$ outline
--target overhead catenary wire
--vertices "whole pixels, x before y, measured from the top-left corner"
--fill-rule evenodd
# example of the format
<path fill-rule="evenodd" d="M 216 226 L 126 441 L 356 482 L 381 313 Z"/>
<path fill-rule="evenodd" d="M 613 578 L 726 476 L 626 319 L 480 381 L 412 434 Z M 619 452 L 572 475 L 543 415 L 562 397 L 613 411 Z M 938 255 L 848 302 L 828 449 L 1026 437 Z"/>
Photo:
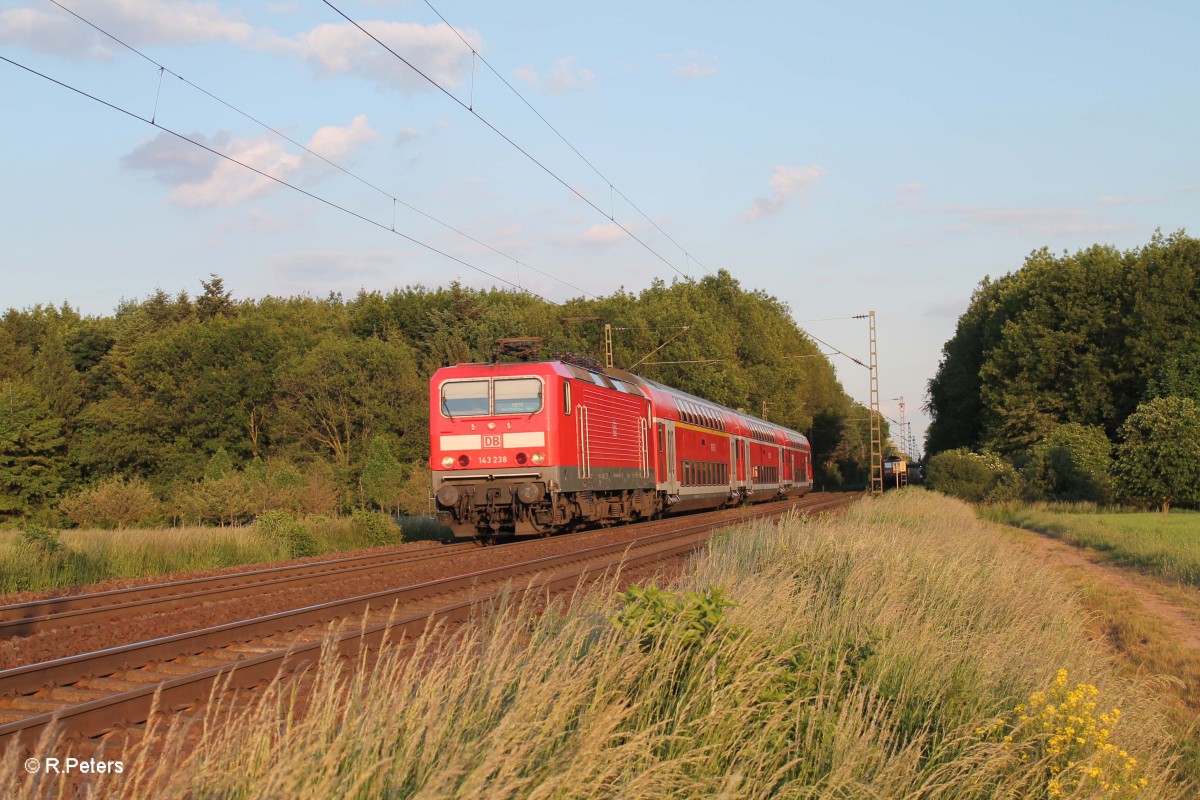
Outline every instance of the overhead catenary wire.
<path fill-rule="evenodd" d="M 0 60 L 100 104 L 151 126 L 241 167 L 326 205 L 402 238 L 425 249 L 479 273 L 553 305 L 559 304 L 501 277 L 448 253 L 339 204 L 263 171 L 174 130 L 125 108 L 105 100 L 0 54 Z"/>
<path fill-rule="evenodd" d="M 659 365 L 692 364 L 699 364 L 703 365 L 719 363 L 727 363 L 728 359 L 693 359 L 689 360 L 667 361 L 653 361 L 640 362 L 640 366 Z"/>
<path fill-rule="evenodd" d="M 709 275 L 713 274 L 706 266 L 697 259 L 626 195 L 607 177 L 571 142 L 542 114 L 535 108 L 523 94 L 519 91 L 471 45 L 456 27 L 450 23 L 429 0 L 424 0 L 426 4 L 441 21 L 446 24 L 472 53 L 473 63 L 476 58 L 481 62 L 533 113 L 610 188 L 610 196 L 614 192 L 673 244 L 685 255 L 685 260 L 695 261 Z M 610 211 L 609 217 L 611 221 L 614 215 Z M 473 104 L 473 83 L 472 85 L 472 106 Z"/>
<path fill-rule="evenodd" d="M 867 364 L 817 337 L 813 335 L 809 332 L 805 332 L 807 336 L 813 339 L 817 342 L 835 351 L 836 353 L 848 358 L 855 363 L 864 368 L 869 368 Z"/>
<path fill-rule="evenodd" d="M 796 320 L 796 324 L 802 324 L 818 322 L 835 321 L 858 319 L 864 318 L 862 315 L 853 315 L 855 316 L 850 316 L 827 318 L 800 320 Z"/>
<path fill-rule="evenodd" d="M 398 53 L 329 0 L 321 0 L 332 10 L 439 91 L 477 119 L 502 139 L 569 191 L 615 225 L 647 251 L 684 278 L 691 279 L 689 274 L 681 270 L 622 223 L 615 220 L 594 202 L 570 184 L 473 108 L 473 104 L 467 104 L 403 56 Z"/>
<path fill-rule="evenodd" d="M 391 230 L 395 231 L 395 205 L 401 205 L 413 212 L 505 258 L 514 261 L 518 266 L 525 266 L 537 273 L 594 299 L 599 299 L 597 295 L 559 277 L 526 263 L 495 247 L 397 197 L 388 191 L 299 142 L 281 131 L 165 66 L 155 59 L 56 0 L 48 0 L 54 5 L 156 67 L 160 74 L 158 93 L 161 94 L 161 76 L 165 72 L 259 126 L 380 194 L 393 202 L 393 222 Z M 155 111 L 149 122 L 153 124 L 157 120 L 158 94 L 156 94 Z"/>

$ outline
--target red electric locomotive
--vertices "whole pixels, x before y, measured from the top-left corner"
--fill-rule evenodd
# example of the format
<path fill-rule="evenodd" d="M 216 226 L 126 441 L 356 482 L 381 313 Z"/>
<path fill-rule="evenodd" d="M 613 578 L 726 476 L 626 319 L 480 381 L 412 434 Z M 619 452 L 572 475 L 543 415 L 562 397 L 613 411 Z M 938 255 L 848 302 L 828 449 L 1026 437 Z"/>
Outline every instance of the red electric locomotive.
<path fill-rule="evenodd" d="M 519 533 L 550 533 L 578 528 L 647 519 L 673 511 L 710 508 L 807 493 L 812 487 L 811 449 L 804 435 L 620 370 L 599 370 L 561 361 L 533 363 L 465 364 L 441 369 L 432 377 L 430 399 L 432 483 L 439 521 L 457 532 L 484 540 Z"/>

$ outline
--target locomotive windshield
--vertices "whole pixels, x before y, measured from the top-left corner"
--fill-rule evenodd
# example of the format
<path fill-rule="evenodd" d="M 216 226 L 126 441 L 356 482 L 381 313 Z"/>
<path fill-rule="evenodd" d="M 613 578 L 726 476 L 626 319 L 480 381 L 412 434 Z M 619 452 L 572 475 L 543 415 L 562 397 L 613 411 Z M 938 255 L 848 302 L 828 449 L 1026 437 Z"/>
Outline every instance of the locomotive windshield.
<path fill-rule="evenodd" d="M 470 416 L 487 415 L 489 411 L 489 380 L 480 380 L 445 382 L 441 388 L 441 401 L 442 411 L 448 416 Z"/>
<path fill-rule="evenodd" d="M 496 379 L 494 383 L 494 411 L 495 415 L 512 414 L 531 414 L 540 411 L 542 407 L 542 382 L 535 378 L 518 378 L 516 379 Z"/>
<path fill-rule="evenodd" d="M 536 378 L 523 378 L 487 379 L 444 382 L 441 387 L 441 411 L 446 417 L 532 414 L 542 410 L 543 401 L 542 382 Z"/>

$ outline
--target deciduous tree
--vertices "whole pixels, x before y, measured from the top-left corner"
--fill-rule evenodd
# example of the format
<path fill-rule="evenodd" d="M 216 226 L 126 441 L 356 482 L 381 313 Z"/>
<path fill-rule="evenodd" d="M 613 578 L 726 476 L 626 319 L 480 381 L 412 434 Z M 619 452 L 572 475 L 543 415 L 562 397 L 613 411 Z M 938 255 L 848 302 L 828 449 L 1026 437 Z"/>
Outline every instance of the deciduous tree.
<path fill-rule="evenodd" d="M 1159 506 L 1166 513 L 1173 504 L 1200 504 L 1200 403 L 1190 398 L 1168 397 L 1155 399 L 1139 405 L 1121 428 L 1122 441 L 1117 450 L 1116 474 L 1120 490 L 1126 497 Z"/>

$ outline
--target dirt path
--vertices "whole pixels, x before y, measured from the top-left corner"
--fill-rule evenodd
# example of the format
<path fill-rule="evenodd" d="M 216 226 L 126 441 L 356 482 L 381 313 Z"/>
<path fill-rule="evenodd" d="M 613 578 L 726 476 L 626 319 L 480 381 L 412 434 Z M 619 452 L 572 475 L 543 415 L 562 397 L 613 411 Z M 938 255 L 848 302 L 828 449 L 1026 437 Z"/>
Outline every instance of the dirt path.
<path fill-rule="evenodd" d="M 1040 557 L 1067 570 L 1116 587 L 1137 600 L 1143 611 L 1159 620 L 1176 635 L 1175 644 L 1200 651 L 1200 591 L 1193 588 L 1168 584 L 1159 579 L 1107 562 L 1105 555 L 1097 551 L 1077 547 L 1045 535 L 1023 529 L 1012 529 L 1019 534 L 1025 534 L 1023 538 Z"/>
<path fill-rule="evenodd" d="M 1112 564 L 1102 552 L 1071 545 L 1043 534 L 1009 526 L 1001 526 L 1018 542 L 1077 587 L 1081 604 L 1096 615 L 1092 626 L 1134 673 L 1168 675 L 1178 679 L 1178 697 L 1193 718 L 1200 720 L 1200 589 L 1165 582 L 1132 569 Z"/>

